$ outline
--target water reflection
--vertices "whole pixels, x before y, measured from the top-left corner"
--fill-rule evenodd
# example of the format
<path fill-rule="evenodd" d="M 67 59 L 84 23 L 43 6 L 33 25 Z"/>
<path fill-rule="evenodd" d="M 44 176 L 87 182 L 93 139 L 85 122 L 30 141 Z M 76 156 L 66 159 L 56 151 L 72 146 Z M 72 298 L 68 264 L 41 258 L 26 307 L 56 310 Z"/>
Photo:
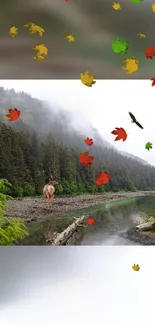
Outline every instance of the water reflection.
<path fill-rule="evenodd" d="M 80 244 L 83 245 L 147 245 L 145 238 L 141 234 L 137 234 L 135 230 L 135 226 L 143 221 L 146 217 L 155 216 L 155 197 L 144 197 L 142 198 L 132 199 L 115 202 L 112 205 L 109 203 L 103 208 L 97 211 L 94 215 L 97 224 L 83 229 L 83 238 Z M 155 245 L 155 239 L 153 236 L 150 243 L 149 241 L 148 244 Z"/>

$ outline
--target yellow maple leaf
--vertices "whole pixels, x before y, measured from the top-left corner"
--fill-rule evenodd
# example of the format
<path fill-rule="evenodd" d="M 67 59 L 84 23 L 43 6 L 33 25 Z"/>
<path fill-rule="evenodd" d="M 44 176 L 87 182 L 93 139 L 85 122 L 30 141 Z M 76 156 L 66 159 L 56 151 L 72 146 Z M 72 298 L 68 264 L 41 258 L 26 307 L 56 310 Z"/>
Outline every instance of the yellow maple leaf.
<path fill-rule="evenodd" d="M 136 35 L 140 37 L 138 38 L 145 38 L 146 36 L 146 35 L 142 33 L 139 33 Z"/>
<path fill-rule="evenodd" d="M 39 61 L 43 61 L 44 60 L 44 56 L 37 54 L 34 56 L 34 60 L 35 59 Z"/>
<path fill-rule="evenodd" d="M 31 22 L 28 23 L 24 25 L 24 27 L 28 27 L 30 34 L 36 34 L 37 33 L 42 37 L 44 32 L 46 31 L 41 27 L 40 26 L 35 24 Z"/>
<path fill-rule="evenodd" d="M 89 87 L 93 87 L 91 86 L 97 82 L 95 80 L 94 82 L 95 76 L 96 75 L 90 75 L 89 71 L 87 69 L 84 74 L 81 73 L 80 75 L 81 81 L 83 84 Z"/>
<path fill-rule="evenodd" d="M 48 53 L 48 50 L 45 44 L 37 44 L 34 48 L 33 46 L 33 50 L 37 50 L 38 51 L 37 55 L 45 55 L 45 57 Z"/>
<path fill-rule="evenodd" d="M 65 35 L 65 39 L 69 40 L 67 41 L 70 42 L 74 42 L 75 40 L 74 36 L 70 34 L 66 36 Z"/>
<path fill-rule="evenodd" d="M 122 61 L 126 64 L 123 66 L 122 65 L 122 70 L 127 71 L 127 74 L 131 74 L 139 69 L 139 60 L 135 59 L 137 58 L 131 57 L 132 58 L 127 58 Z"/>
<path fill-rule="evenodd" d="M 18 33 L 19 35 L 18 28 L 14 26 L 12 26 L 9 31 L 9 34 L 13 37 L 17 35 Z"/>
<path fill-rule="evenodd" d="M 155 14 L 155 4 L 152 4 L 152 10 Z"/>
<path fill-rule="evenodd" d="M 118 11 L 122 9 L 122 6 L 120 2 L 114 2 L 112 6 L 114 10 Z"/>
<path fill-rule="evenodd" d="M 133 270 L 135 271 L 139 271 L 140 269 L 139 265 L 138 264 L 134 264 L 132 267 Z"/>

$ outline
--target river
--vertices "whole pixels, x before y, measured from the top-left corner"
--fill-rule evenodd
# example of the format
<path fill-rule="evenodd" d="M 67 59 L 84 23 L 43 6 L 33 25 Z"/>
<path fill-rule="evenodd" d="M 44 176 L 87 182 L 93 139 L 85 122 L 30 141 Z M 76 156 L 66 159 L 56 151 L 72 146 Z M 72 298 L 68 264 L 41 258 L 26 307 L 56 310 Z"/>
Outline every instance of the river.
<path fill-rule="evenodd" d="M 104 205 L 96 206 L 91 208 L 91 213 L 90 215 L 94 217 L 96 221 L 95 225 L 88 226 L 80 230 L 78 235 L 76 234 L 75 238 L 75 242 L 71 241 L 71 245 L 98 245 L 102 246 L 107 245 L 155 245 L 155 236 L 151 234 L 143 234 L 135 232 L 135 226 L 143 222 L 146 218 L 151 216 L 155 217 L 155 199 L 154 195 L 149 197 L 141 197 L 125 199 L 120 200 L 113 203 L 109 202 Z M 87 213 L 87 210 L 84 211 Z"/>

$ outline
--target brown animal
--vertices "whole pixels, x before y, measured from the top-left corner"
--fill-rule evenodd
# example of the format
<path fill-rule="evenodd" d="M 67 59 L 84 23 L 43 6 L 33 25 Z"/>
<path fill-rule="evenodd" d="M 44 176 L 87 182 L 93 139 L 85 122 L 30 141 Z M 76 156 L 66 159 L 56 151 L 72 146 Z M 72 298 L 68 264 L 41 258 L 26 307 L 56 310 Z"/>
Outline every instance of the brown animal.
<path fill-rule="evenodd" d="M 52 203 L 54 196 L 55 188 L 54 186 L 59 184 L 59 182 L 55 180 L 51 179 L 50 179 L 49 183 L 45 185 L 43 189 L 43 193 L 45 200 L 46 201 L 47 201 L 49 211 L 50 209 L 50 205 L 51 207 L 51 211 L 52 209 Z"/>

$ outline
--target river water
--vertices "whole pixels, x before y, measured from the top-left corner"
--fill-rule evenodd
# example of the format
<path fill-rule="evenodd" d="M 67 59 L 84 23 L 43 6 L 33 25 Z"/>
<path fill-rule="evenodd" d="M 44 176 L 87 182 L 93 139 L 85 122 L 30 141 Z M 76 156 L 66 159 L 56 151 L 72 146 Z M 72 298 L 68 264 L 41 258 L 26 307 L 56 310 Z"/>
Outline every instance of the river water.
<path fill-rule="evenodd" d="M 79 239 L 71 243 L 73 245 L 113 245 L 155 245 L 155 236 L 151 234 L 146 234 L 137 233 L 135 230 L 136 225 L 141 223 L 148 217 L 155 216 L 155 196 L 149 197 L 141 197 L 125 199 L 103 205 L 93 207 L 90 215 L 94 217 L 96 221 L 96 225 L 89 225 L 79 231 L 79 235 L 74 235 Z"/>

